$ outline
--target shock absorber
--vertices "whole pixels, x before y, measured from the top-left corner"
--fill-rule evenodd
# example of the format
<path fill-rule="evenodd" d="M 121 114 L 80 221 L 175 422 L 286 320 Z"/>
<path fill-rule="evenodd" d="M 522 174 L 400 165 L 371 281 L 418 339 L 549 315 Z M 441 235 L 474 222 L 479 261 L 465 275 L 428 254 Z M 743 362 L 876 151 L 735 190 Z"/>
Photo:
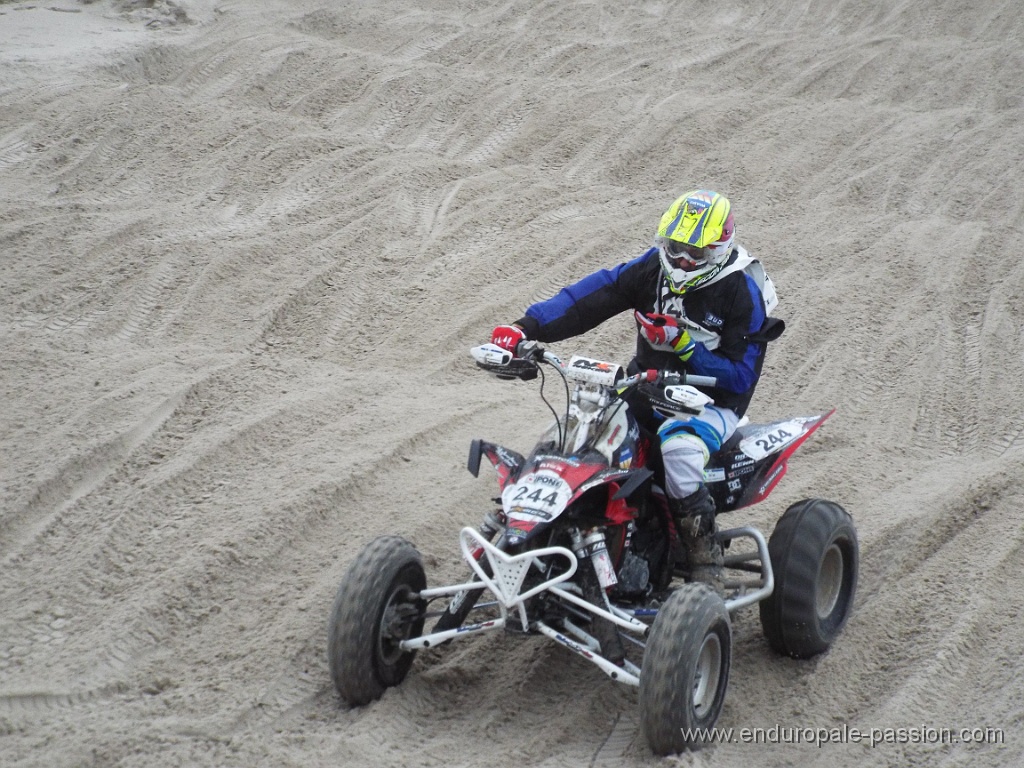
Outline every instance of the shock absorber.
<path fill-rule="evenodd" d="M 493 540 L 494 536 L 505 528 L 505 514 L 500 510 L 493 510 L 486 513 L 478 529 L 481 534 L 488 540 Z"/>
<path fill-rule="evenodd" d="M 574 529 L 572 533 L 573 547 L 578 557 L 583 558 L 589 556 L 602 589 L 607 589 L 618 583 L 613 564 L 607 548 L 606 539 L 603 529 L 593 528 L 585 538 L 578 530 Z"/>
<path fill-rule="evenodd" d="M 611 559 L 607 549 L 604 531 L 599 528 L 590 529 L 585 538 L 575 527 L 571 532 L 573 548 L 578 558 L 589 557 L 593 565 L 597 580 L 595 585 L 593 578 L 584 573 L 581 585 L 585 599 L 602 609 L 610 610 L 610 604 L 606 590 L 618 582 Z M 591 631 L 601 647 L 601 652 L 604 657 L 615 664 L 621 665 L 625 657 L 625 650 L 615 625 L 606 619 L 596 616 L 593 618 Z"/>
<path fill-rule="evenodd" d="M 487 512 L 484 517 L 478 528 L 481 535 L 489 541 L 493 541 L 495 536 L 505 529 L 506 518 L 502 510 L 493 510 Z M 472 554 L 475 560 L 479 560 L 483 553 L 483 546 L 477 546 L 473 549 Z"/>

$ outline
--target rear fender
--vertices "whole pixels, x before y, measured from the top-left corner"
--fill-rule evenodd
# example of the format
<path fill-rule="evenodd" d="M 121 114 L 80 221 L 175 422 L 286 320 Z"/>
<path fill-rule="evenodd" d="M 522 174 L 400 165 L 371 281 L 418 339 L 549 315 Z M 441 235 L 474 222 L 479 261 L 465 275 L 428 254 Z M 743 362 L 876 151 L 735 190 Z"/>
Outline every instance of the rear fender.
<path fill-rule="evenodd" d="M 743 492 L 734 509 L 752 505 L 764 500 L 778 484 L 787 471 L 789 457 L 830 417 L 835 413 L 834 409 L 820 416 L 807 419 L 796 419 L 771 425 L 761 433 L 747 435 L 740 443 L 740 448 L 749 455 L 761 451 L 765 451 L 764 455 L 758 458 L 759 466 Z M 773 438 L 781 443 L 773 445 Z"/>

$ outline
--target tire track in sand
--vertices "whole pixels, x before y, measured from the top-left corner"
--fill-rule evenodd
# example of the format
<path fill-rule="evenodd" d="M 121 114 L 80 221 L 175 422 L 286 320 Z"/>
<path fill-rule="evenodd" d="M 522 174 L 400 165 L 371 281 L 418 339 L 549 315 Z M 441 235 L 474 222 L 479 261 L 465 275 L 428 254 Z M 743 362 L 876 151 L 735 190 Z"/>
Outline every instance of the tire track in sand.
<path fill-rule="evenodd" d="M 300 502 L 297 506 L 299 524 L 291 530 L 277 535 L 278 547 L 263 554 L 262 562 L 269 564 L 294 560 L 311 561 L 323 556 L 322 542 L 326 540 L 342 541 L 349 532 L 347 523 L 338 516 L 321 514 L 322 509 L 334 510 L 348 508 L 366 499 L 377 499 L 385 495 L 393 482 L 394 470 L 406 467 L 409 455 L 430 455 L 431 447 L 442 441 L 454 428 L 475 422 L 481 412 L 489 409 L 490 405 L 484 404 L 408 435 L 365 469 L 338 483 L 334 489 L 312 489 L 308 503 Z M 307 713 L 326 697 L 335 702 L 333 688 L 325 670 L 324 648 L 325 636 L 318 632 L 302 641 L 302 647 L 257 695 L 251 706 L 236 716 L 230 732 L 274 730 L 284 720 Z M 338 568 L 324 561 L 320 580 L 329 580 L 328 574 Z M 266 573 L 266 565 L 253 564 L 255 572 Z M 244 581 L 243 592 L 257 587 L 252 582 Z M 287 551 L 295 552 L 302 557 L 284 557 Z M 330 603 L 325 601 L 323 608 L 325 617 Z M 429 521 L 422 521 L 425 526 L 432 527 Z M 317 628 L 322 628 L 322 622 L 317 620 Z"/>
<path fill-rule="evenodd" d="M 16 131 L 13 135 L 9 134 L 0 141 L 0 171 L 5 171 L 12 166 L 18 164 L 24 160 L 35 151 L 34 147 L 26 141 L 16 136 L 24 130 Z"/>
<path fill-rule="evenodd" d="M 184 393 L 169 398 L 156 407 L 140 422 L 125 434 L 95 449 L 85 456 L 74 459 L 59 470 L 55 476 L 43 484 L 24 508 L 10 512 L 0 518 L 0 556 L 6 564 L 42 535 L 49 527 L 80 500 L 99 487 L 126 459 L 167 421 L 185 397 Z"/>

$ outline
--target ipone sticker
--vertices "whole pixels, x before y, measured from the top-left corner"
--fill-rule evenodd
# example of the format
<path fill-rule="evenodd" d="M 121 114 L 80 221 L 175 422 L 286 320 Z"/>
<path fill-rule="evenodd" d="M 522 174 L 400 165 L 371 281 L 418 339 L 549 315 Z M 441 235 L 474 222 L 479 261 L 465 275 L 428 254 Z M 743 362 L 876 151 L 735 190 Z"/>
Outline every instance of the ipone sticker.
<path fill-rule="evenodd" d="M 524 476 L 515 485 L 507 487 L 502 494 L 503 505 L 506 510 L 517 517 L 535 518 L 542 520 L 549 520 L 563 510 L 572 496 L 572 490 L 568 483 L 556 474 L 541 470 Z"/>

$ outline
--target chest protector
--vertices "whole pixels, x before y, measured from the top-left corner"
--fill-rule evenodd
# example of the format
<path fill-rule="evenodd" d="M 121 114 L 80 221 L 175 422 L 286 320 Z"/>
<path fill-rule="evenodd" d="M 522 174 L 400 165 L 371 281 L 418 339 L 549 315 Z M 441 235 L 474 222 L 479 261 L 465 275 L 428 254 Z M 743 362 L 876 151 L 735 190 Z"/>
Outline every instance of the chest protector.
<path fill-rule="evenodd" d="M 778 299 L 774 285 L 760 261 L 749 255 L 744 247 L 736 245 L 734 256 L 724 269 L 701 287 L 713 284 L 736 272 L 742 271 L 752 278 L 762 294 L 766 319 L 761 331 L 750 339 L 753 341 L 767 342 L 777 338 L 785 328 L 782 320 L 767 316 L 778 306 Z M 708 350 L 714 350 L 720 345 L 720 335 L 716 331 L 709 329 L 690 319 L 685 315 L 684 297 L 671 291 L 666 280 L 663 280 L 659 300 L 659 312 L 676 317 L 687 329 L 694 341 L 701 342 Z"/>

